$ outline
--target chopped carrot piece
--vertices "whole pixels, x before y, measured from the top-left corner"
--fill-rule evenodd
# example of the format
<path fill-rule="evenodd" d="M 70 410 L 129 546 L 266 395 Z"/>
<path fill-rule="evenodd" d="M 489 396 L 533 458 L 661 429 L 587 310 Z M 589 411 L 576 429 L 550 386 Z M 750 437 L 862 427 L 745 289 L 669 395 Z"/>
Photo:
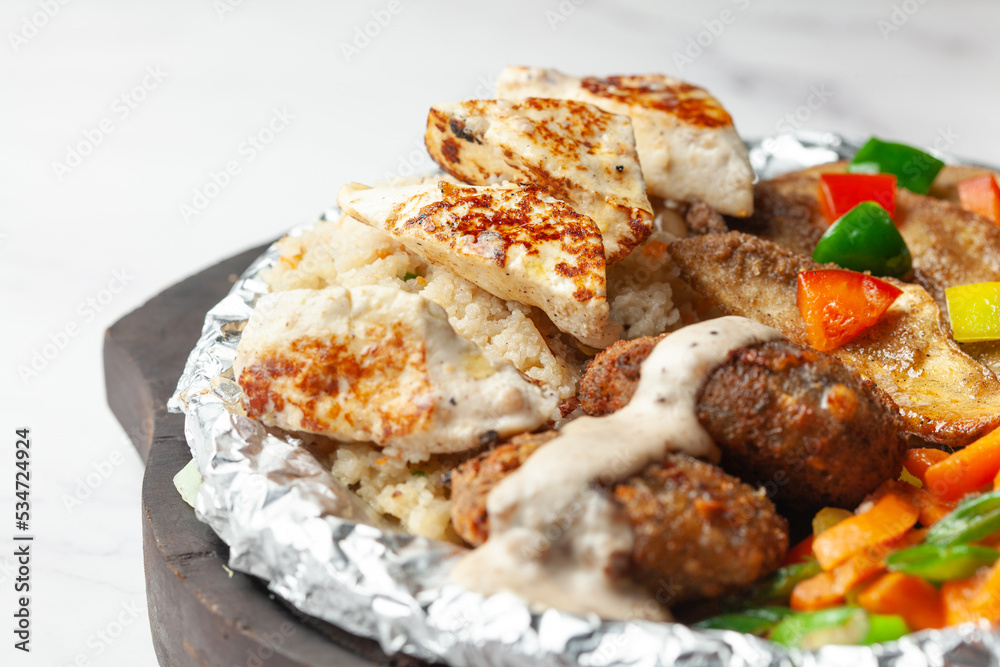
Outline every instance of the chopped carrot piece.
<path fill-rule="evenodd" d="M 912 487 L 906 491 L 907 498 L 918 508 L 920 514 L 919 521 L 924 527 L 930 527 L 953 510 L 958 502 L 954 501 L 944 501 L 926 489 Z"/>
<path fill-rule="evenodd" d="M 855 553 L 846 560 L 829 571 L 825 571 L 799 583 L 793 590 L 790 603 L 793 609 L 802 610 L 816 610 L 842 603 L 847 593 L 859 585 L 884 572 L 886 567 L 885 560 L 890 553 L 917 544 L 924 539 L 925 530 L 912 530 L 901 537 L 885 543 L 868 546 Z"/>
<path fill-rule="evenodd" d="M 948 457 L 949 453 L 942 450 L 931 448 L 914 448 L 909 450 L 904 461 L 904 466 L 908 472 L 922 482 L 926 484 L 925 477 L 926 470 L 932 465 Z"/>
<path fill-rule="evenodd" d="M 853 516 L 837 524 L 815 538 L 813 544 L 813 553 L 824 570 L 829 570 L 845 561 L 853 555 L 867 548 L 878 546 L 898 538 L 914 526 L 920 515 L 919 509 L 904 495 L 891 492 L 881 497 L 867 512 Z"/>
<path fill-rule="evenodd" d="M 956 500 L 969 493 L 978 490 L 993 480 L 1000 470 L 1000 429 L 995 429 L 961 450 L 955 452 L 946 458 L 930 466 L 925 472 L 925 483 L 928 489 L 943 500 Z"/>
<path fill-rule="evenodd" d="M 782 565 L 785 566 L 801 563 L 812 557 L 812 553 L 813 535 L 810 535 L 788 551 Z"/>
<path fill-rule="evenodd" d="M 951 625 L 969 621 L 987 621 L 993 623 L 1000 621 L 1000 561 L 991 567 L 982 569 L 974 576 L 964 580 L 947 582 L 942 587 L 942 595 L 945 606 L 946 622 Z"/>
<path fill-rule="evenodd" d="M 659 259 L 664 255 L 667 250 L 667 244 L 658 240 L 651 240 L 641 246 L 641 252 L 643 255 L 652 259 Z"/>
<path fill-rule="evenodd" d="M 833 574 L 829 572 L 821 572 L 816 575 L 795 585 L 790 598 L 790 605 L 792 609 L 799 611 L 812 611 L 838 605 L 844 601 L 844 592 L 839 590 Z"/>
<path fill-rule="evenodd" d="M 974 576 L 968 579 L 945 582 L 942 586 L 941 591 L 942 599 L 945 612 L 945 621 L 947 625 L 954 625 L 977 620 L 969 608 L 970 600 L 974 598 L 981 585 L 981 577 Z"/>
<path fill-rule="evenodd" d="M 887 494 L 896 494 L 906 498 L 919 510 L 919 523 L 928 528 L 953 510 L 957 503 L 952 501 L 944 501 L 924 488 L 916 487 L 908 483 L 897 480 L 887 480 L 877 489 L 869 495 L 868 500 L 876 502 Z"/>
<path fill-rule="evenodd" d="M 881 614 L 893 614 L 901 616 L 912 630 L 920 630 L 930 628 L 942 628 L 945 624 L 945 611 L 940 591 L 932 585 L 917 577 L 899 572 L 892 572 L 883 575 L 857 596 L 858 604 L 870 612 Z"/>
<path fill-rule="evenodd" d="M 994 478 L 993 486 L 994 490 L 1000 490 L 1000 472 L 998 472 L 998 473 Z"/>

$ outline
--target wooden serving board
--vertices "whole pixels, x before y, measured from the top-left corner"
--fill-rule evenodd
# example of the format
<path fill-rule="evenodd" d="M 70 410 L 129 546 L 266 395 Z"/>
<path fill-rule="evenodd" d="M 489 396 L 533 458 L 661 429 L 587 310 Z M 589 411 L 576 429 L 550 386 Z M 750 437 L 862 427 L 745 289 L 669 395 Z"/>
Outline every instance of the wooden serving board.
<path fill-rule="evenodd" d="M 142 496 L 144 561 L 148 609 L 155 651 L 161 665 L 182 666 L 313 667 L 379 665 L 408 667 L 426 664 L 405 656 L 386 656 L 374 641 L 356 637 L 336 627 L 300 613 L 269 593 L 261 581 L 241 573 L 227 573 L 228 548 L 207 525 L 201 523 L 173 486 L 172 478 L 191 458 L 184 436 L 184 416 L 166 413 L 166 403 L 201 332 L 205 313 L 226 294 L 239 274 L 266 248 L 261 246 L 232 257 L 172 287 L 114 324 L 105 334 L 104 361 L 108 403 L 145 462 Z"/>

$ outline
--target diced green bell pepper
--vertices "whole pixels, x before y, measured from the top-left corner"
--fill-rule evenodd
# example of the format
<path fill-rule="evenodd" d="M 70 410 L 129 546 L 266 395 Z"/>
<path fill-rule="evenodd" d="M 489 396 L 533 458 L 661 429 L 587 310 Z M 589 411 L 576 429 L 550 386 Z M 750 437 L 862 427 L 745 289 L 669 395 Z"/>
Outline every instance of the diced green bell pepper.
<path fill-rule="evenodd" d="M 921 544 L 889 555 L 886 561 L 889 570 L 904 572 L 934 583 L 939 583 L 971 577 L 981 567 L 992 565 L 1000 556 L 1000 552 L 990 548 L 961 544 L 944 547 L 930 544 Z"/>
<path fill-rule="evenodd" d="M 909 633 L 909 629 L 901 617 L 893 615 L 869 614 L 859 607 L 843 606 L 816 611 L 793 614 L 786 617 L 770 632 L 769 639 L 784 646 L 816 649 L 829 644 L 854 645 L 866 645 L 895 640 Z"/>
<path fill-rule="evenodd" d="M 819 573 L 822 569 L 814 558 L 803 562 L 781 567 L 769 577 L 757 585 L 743 601 L 747 606 L 760 606 L 772 604 L 787 604 L 795 585 Z"/>
<path fill-rule="evenodd" d="M 694 628 L 729 630 L 762 636 L 768 632 L 779 622 L 787 616 L 793 613 L 789 607 L 763 607 L 725 614 L 706 619 L 693 625 Z"/>
<path fill-rule="evenodd" d="M 910 252 L 886 210 L 874 202 L 863 202 L 852 209 L 827 229 L 817 244 L 812 259 L 822 263 L 833 262 L 844 268 L 860 272 L 868 271 L 877 276 L 903 277 L 911 270 L 912 262 Z"/>
<path fill-rule="evenodd" d="M 944 165 L 942 161 L 916 148 L 903 144 L 883 141 L 872 137 L 857 153 L 848 166 L 848 171 L 854 173 L 881 173 L 894 174 L 897 178 L 897 185 L 919 194 L 925 194 Z"/>
<path fill-rule="evenodd" d="M 956 508 L 932 526 L 925 537 L 925 543 L 940 546 L 948 546 L 973 542 L 1000 530 L 1000 490 L 968 497 L 959 503 Z"/>

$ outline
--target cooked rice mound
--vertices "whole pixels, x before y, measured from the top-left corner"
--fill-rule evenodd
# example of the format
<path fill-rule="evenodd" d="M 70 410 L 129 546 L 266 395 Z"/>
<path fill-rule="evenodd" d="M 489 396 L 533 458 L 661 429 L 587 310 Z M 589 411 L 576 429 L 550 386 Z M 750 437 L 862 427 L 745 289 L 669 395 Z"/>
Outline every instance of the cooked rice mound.
<path fill-rule="evenodd" d="M 442 478 L 454 464 L 454 457 L 434 457 L 423 463 L 406 463 L 401 459 L 384 455 L 377 447 L 363 443 L 345 443 L 338 446 L 332 457 L 331 472 L 336 479 L 349 488 L 381 514 L 396 518 L 404 530 L 414 535 L 461 543 L 450 524 L 450 502 Z"/>
<path fill-rule="evenodd" d="M 318 221 L 312 228 L 279 240 L 280 260 L 261 276 L 273 292 L 298 288 L 319 289 L 332 285 L 347 287 L 370 285 L 392 286 L 420 294 L 442 306 L 456 332 L 480 346 L 488 354 L 508 360 L 525 375 L 554 389 L 562 399 L 574 398 L 588 356 L 572 338 L 558 331 L 540 310 L 494 296 L 446 268 L 428 264 L 385 233 L 346 216 Z M 398 520 L 402 528 L 413 535 L 461 543 L 451 526 L 449 493 L 443 475 L 458 462 L 455 456 L 433 456 L 423 463 L 406 463 L 367 443 L 339 443 L 329 461 L 333 476 L 382 514 Z M 665 246 L 684 233 L 683 223 L 676 212 L 663 208 L 656 213 L 656 228 L 648 240 L 629 256 L 609 269 L 607 281 L 611 317 L 624 324 L 626 338 L 654 335 L 677 328 L 692 315 L 675 307 L 675 296 L 684 289 Z"/>

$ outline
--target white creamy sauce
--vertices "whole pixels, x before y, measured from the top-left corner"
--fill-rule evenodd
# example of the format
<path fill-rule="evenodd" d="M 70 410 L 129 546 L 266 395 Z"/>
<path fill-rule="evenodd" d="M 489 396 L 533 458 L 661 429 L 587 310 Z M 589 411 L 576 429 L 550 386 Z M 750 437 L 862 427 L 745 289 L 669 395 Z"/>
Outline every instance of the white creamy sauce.
<path fill-rule="evenodd" d="M 555 607 L 573 613 L 594 613 L 606 618 L 669 620 L 669 612 L 652 601 L 650 592 L 612 575 L 634 547 L 632 529 L 612 499 L 597 486 L 608 486 L 631 477 L 674 451 L 717 463 L 720 453 L 707 432 L 698 421 L 695 408 L 697 395 L 710 371 L 725 361 L 730 350 L 782 337 L 776 330 L 742 317 L 724 317 L 684 328 L 662 339 L 643 363 L 636 392 L 626 407 L 603 418 L 581 417 L 567 424 L 557 437 L 537 450 L 520 468 L 501 481 L 486 498 L 491 530 L 487 542 L 464 557 L 453 570 L 453 578 L 468 589 L 488 595 L 508 590 L 538 605 Z"/>

